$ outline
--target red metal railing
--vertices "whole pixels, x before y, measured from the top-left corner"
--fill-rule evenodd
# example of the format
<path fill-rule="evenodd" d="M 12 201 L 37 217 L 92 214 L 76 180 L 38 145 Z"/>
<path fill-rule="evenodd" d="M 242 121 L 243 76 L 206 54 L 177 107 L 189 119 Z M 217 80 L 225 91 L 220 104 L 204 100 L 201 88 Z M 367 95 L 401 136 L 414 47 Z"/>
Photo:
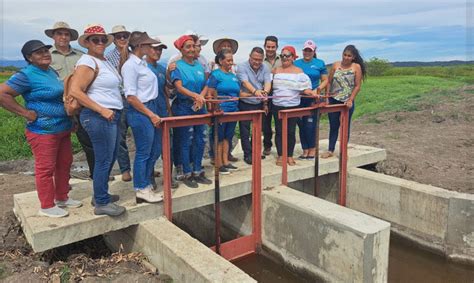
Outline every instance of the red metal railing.
<path fill-rule="evenodd" d="M 170 129 L 179 127 L 218 123 L 242 121 L 252 121 L 253 124 L 252 129 L 252 234 L 235 239 L 221 244 L 220 239 L 219 227 L 220 223 L 219 194 L 219 182 L 217 182 L 216 193 L 216 201 L 215 206 L 216 212 L 216 246 L 211 248 L 228 260 L 236 259 L 246 255 L 254 253 L 260 248 L 262 240 L 261 235 L 261 190 L 262 186 L 261 165 L 261 133 L 262 115 L 265 111 L 258 110 L 254 111 L 246 111 L 226 113 L 212 113 L 200 115 L 184 116 L 178 116 L 163 118 L 161 123 L 162 133 L 163 171 L 164 183 L 163 187 L 164 195 L 164 214 L 170 221 L 172 220 L 171 171 L 171 165 Z"/>

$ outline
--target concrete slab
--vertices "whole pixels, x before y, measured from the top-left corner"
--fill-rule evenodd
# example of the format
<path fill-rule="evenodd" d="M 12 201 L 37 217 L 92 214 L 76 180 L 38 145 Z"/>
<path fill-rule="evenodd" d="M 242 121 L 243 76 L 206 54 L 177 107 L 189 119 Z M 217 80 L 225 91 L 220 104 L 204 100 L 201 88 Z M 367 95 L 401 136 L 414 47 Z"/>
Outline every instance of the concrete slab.
<path fill-rule="evenodd" d="M 251 277 L 198 241 L 190 236 L 186 233 L 164 218 L 154 220 L 149 220 L 123 230 L 111 232 L 105 235 L 106 242 L 115 250 L 123 248 L 125 252 L 140 252 L 144 254 L 155 267 L 161 272 L 168 274 L 177 282 L 257 282 Z"/>
<path fill-rule="evenodd" d="M 31 192 L 14 195 L 14 211 L 21 222 L 27 239 L 34 251 L 39 252 L 109 232 L 125 228 L 163 215 L 163 209 L 162 204 L 136 204 L 134 194 L 131 183 L 123 183 L 117 179 L 109 184 L 111 193 L 120 195 L 121 199 L 118 203 L 127 207 L 127 213 L 117 218 L 112 218 L 105 216 L 96 216 L 92 214 L 93 209 L 90 205 L 92 183 L 88 181 L 76 182 L 71 193 L 72 198 L 84 201 L 84 207 L 69 210 L 70 214 L 67 218 L 55 219 L 38 216 L 39 203 L 36 192 Z M 179 189 L 173 192 L 173 212 L 178 212 L 214 203 L 213 185 L 201 186 L 197 189 L 190 189 L 181 184 Z M 222 202 L 251 193 L 251 167 L 245 164 L 240 157 L 240 161 L 234 164 L 241 169 L 221 179 L 221 196 Z M 365 146 L 353 145 L 349 150 L 349 167 L 356 167 L 378 162 L 386 158 L 386 150 Z M 275 165 L 275 156 L 268 156 L 262 163 L 263 188 L 279 186 L 281 178 L 281 168 Z M 288 180 L 292 182 L 313 177 L 313 161 L 297 161 L 297 166 L 289 166 Z M 331 173 L 338 171 L 338 159 L 334 157 L 320 161 L 320 175 Z M 213 177 L 213 168 L 206 159 L 204 166 L 208 176 Z M 321 142 L 321 150 L 327 148 L 327 140 Z M 299 154 L 298 149 L 295 155 Z"/>

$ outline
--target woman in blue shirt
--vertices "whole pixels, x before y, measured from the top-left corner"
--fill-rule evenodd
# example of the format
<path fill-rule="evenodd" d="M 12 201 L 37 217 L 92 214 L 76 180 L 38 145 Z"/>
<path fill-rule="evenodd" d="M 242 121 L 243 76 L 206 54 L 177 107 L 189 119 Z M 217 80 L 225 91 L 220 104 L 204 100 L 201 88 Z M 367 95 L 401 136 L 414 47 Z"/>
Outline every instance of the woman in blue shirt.
<path fill-rule="evenodd" d="M 224 49 L 217 53 L 215 60 L 219 67 L 219 69 L 213 71 L 210 76 L 207 83 L 208 89 L 208 96 L 211 97 L 223 96 L 236 98 L 240 96 L 240 83 L 236 75 L 232 72 L 233 60 L 232 50 Z M 230 145 L 235 132 L 236 122 L 219 123 L 218 132 L 218 144 L 217 153 L 215 159 L 219 167 L 219 172 L 222 174 L 228 174 L 233 171 L 238 169 L 229 162 L 228 155 Z M 238 111 L 238 100 L 233 101 L 227 101 L 219 104 L 221 110 L 225 112 L 234 112 Z M 214 127 L 211 132 L 211 137 L 214 136 Z"/>
<path fill-rule="evenodd" d="M 68 215 L 68 211 L 64 210 L 65 207 L 80 207 L 82 203 L 68 197 L 70 168 L 72 163 L 72 148 L 70 136 L 72 124 L 65 111 L 62 98 L 63 94 L 63 84 L 58 75 L 50 66 L 51 58 L 49 51 L 50 45 L 44 45 L 40 40 L 32 40 L 25 43 L 21 51 L 29 65 L 11 77 L 7 82 L 0 85 L 0 105 L 9 111 L 25 118 L 27 122 L 25 133 L 27 140 L 31 147 L 35 161 L 35 177 L 36 187 L 41 206 L 39 214 L 50 217 L 63 217 Z M 21 95 L 25 101 L 25 107 L 16 102 L 15 97 Z"/>
<path fill-rule="evenodd" d="M 303 50 L 303 58 L 295 61 L 294 65 L 302 69 L 305 74 L 309 76 L 312 85 L 312 89 L 318 94 L 324 89 L 326 88 L 328 81 L 328 72 L 323 60 L 316 58 L 316 53 L 317 45 L 311 40 L 307 40 L 304 45 Z M 312 116 L 306 116 L 299 119 L 297 122 L 303 153 L 299 158 L 303 160 L 310 160 L 315 158 L 315 141 L 316 121 L 316 117 Z M 312 98 L 301 98 L 300 107 L 310 107 L 316 100 Z"/>

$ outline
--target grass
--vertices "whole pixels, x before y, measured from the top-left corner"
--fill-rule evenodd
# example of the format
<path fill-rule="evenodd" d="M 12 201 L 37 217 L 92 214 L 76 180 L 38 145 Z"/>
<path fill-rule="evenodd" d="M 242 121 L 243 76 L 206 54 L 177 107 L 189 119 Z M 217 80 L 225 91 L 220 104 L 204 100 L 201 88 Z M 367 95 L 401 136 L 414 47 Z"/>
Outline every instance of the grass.
<path fill-rule="evenodd" d="M 384 76 L 370 77 L 363 83 L 361 91 L 357 96 L 356 107 L 353 118 L 356 119 L 367 115 L 367 123 L 382 123 L 374 115 L 378 113 L 390 111 L 417 111 L 422 104 L 436 104 L 441 97 L 446 96 L 456 99 L 455 90 L 467 84 L 474 84 L 474 68 L 471 64 L 452 67 L 399 67 L 393 68 L 386 72 Z M 14 115 L 0 108 L 0 160 L 9 160 L 27 158 L 31 158 L 31 151 L 25 140 L 24 131 L 25 123 L 24 119 Z M 73 147 L 75 152 L 79 151 L 80 147 L 75 135 L 72 135 Z M 0 83 L 9 77 L 0 74 Z M 323 125 L 328 122 L 325 115 L 322 120 Z M 23 100 L 19 96 L 18 100 L 21 104 Z M 403 120 L 402 115 L 398 119 Z"/>

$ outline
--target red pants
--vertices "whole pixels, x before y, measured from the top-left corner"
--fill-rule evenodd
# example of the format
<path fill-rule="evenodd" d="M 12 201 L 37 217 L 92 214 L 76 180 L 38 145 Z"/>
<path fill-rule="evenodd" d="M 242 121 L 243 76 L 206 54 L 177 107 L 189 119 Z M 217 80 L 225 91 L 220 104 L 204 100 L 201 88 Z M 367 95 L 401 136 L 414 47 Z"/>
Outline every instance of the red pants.
<path fill-rule="evenodd" d="M 36 134 L 26 129 L 25 135 L 34 155 L 35 163 L 35 179 L 38 196 L 41 204 L 41 208 L 45 209 L 55 206 L 54 200 L 58 200 L 62 201 L 68 199 L 70 173 L 70 169 L 72 164 L 72 145 L 69 131 L 56 134 Z"/>

